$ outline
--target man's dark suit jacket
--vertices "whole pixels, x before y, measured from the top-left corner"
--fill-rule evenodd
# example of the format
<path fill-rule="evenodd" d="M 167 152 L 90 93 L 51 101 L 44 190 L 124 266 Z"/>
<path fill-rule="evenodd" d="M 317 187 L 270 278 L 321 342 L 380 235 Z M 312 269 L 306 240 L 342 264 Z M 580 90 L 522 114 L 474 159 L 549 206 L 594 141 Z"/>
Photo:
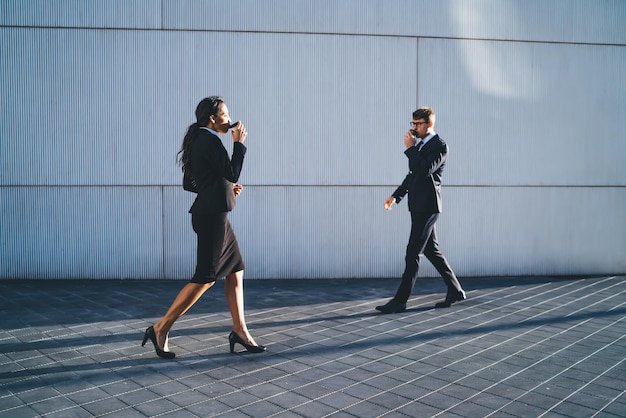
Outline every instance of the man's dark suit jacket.
<path fill-rule="evenodd" d="M 220 138 L 205 129 L 200 129 L 199 134 L 192 146 L 190 164 L 189 169 L 193 178 L 197 184 L 198 194 L 189 212 L 196 214 L 207 214 L 231 211 L 235 205 L 235 197 L 232 184 L 238 181 L 241 171 L 246 150 L 245 146 L 241 143 L 235 142 L 233 146 L 233 154 L 231 159 Z"/>
<path fill-rule="evenodd" d="M 409 211 L 414 212 L 440 213 L 442 209 L 441 194 L 441 178 L 447 158 L 448 149 L 446 144 L 438 135 L 434 135 L 420 150 L 415 146 L 407 149 L 405 153 L 409 160 L 409 172 L 400 186 L 396 189 L 392 195 L 398 203 L 408 192 L 408 201 Z"/>

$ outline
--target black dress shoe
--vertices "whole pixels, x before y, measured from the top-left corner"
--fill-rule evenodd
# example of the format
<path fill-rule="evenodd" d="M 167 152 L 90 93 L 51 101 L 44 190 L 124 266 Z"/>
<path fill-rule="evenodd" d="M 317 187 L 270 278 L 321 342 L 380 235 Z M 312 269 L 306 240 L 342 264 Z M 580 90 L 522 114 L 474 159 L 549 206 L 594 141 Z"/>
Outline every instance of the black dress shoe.
<path fill-rule="evenodd" d="M 169 351 L 165 351 L 159 348 L 157 344 L 156 338 L 156 334 L 152 325 L 146 329 L 143 340 L 141 345 L 144 346 L 149 339 L 153 343 L 155 350 L 156 354 L 161 358 L 172 359 L 175 357 L 175 353 Z"/>
<path fill-rule="evenodd" d="M 466 299 L 466 295 L 464 291 L 460 290 L 461 291 L 456 291 L 450 292 L 449 290 L 444 301 L 442 302 L 436 303 L 435 307 L 438 308 L 446 308 L 450 307 L 453 303 L 464 300 Z"/>
<path fill-rule="evenodd" d="M 407 311 L 406 310 L 406 303 L 401 303 L 393 299 L 388 302 L 388 303 L 384 305 L 378 306 L 375 309 L 383 313 L 384 314 L 399 313 Z"/>

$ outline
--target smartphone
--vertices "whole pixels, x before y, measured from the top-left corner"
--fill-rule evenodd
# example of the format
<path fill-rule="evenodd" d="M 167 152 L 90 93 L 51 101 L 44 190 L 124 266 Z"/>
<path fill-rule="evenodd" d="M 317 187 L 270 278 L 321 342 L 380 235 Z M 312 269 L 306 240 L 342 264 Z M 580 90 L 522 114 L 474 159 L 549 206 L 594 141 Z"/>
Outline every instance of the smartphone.
<path fill-rule="evenodd" d="M 416 130 L 412 129 L 410 129 L 410 131 L 414 137 L 417 137 L 418 136 L 418 132 Z"/>
<path fill-rule="evenodd" d="M 239 121 L 236 122 L 230 125 L 230 129 L 235 128 L 238 124 L 239 126 Z"/>

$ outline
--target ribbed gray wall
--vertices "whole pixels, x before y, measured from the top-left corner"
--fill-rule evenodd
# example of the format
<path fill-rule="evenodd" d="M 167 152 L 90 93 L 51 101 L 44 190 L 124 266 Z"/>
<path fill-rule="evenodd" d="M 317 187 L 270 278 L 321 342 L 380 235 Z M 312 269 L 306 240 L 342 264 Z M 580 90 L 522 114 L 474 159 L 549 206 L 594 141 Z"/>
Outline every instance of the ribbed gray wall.
<path fill-rule="evenodd" d="M 0 0 L 0 278 L 157 278 L 186 279 L 193 273 L 196 243 L 187 211 L 194 196 L 182 190 L 175 157 L 198 100 L 215 93 L 226 97 L 232 117 L 243 120 L 249 130 L 248 151 L 241 180 L 245 188 L 231 219 L 247 262 L 246 278 L 397 277 L 401 272 L 410 219 L 404 202 L 388 213 L 381 204 L 403 178 L 407 168 L 402 138 L 416 106 L 431 105 L 437 113 L 436 129 L 452 149 L 444 181 L 444 211 L 437 228 L 443 247 L 458 275 L 609 274 L 626 272 L 626 7 L 626 1 L 464 0 L 342 0 L 281 0 L 222 2 L 203 0 L 78 0 L 71 2 L 32 0 Z M 435 277 L 436 271 L 425 261 L 422 275 Z"/>

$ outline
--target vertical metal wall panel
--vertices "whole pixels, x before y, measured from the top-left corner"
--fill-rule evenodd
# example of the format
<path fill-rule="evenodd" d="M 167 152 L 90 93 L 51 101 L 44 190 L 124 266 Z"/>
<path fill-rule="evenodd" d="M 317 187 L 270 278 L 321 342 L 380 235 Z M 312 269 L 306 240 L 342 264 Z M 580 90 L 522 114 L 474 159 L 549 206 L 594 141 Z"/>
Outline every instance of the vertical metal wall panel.
<path fill-rule="evenodd" d="M 424 36 L 437 36 L 442 30 L 436 25 L 441 22 L 440 18 L 448 16 L 449 2 L 442 2 L 437 7 L 434 3 L 425 1 L 395 0 L 385 2 L 349 0 L 338 2 L 331 0 L 321 0 L 314 2 L 303 0 L 289 0 L 222 2 L 211 1 L 199 2 L 195 0 L 164 0 L 164 28 L 202 30 L 307 33 L 411 35 L 417 30 Z M 430 15 L 431 19 L 416 19 L 421 15 Z M 192 9 L 196 13 L 188 13 Z"/>
<path fill-rule="evenodd" d="M 614 274 L 626 271 L 626 261 L 622 255 L 626 242 L 626 219 L 623 215 L 626 199 L 624 188 L 560 187 L 444 187 L 445 207 L 437 225 L 437 232 L 442 249 L 458 276 Z M 404 201 L 389 212 L 383 210 L 382 203 L 390 192 L 388 187 L 289 187 L 247 186 L 230 218 L 247 264 L 246 278 L 273 278 L 400 277 L 404 264 L 404 251 L 410 228 L 410 216 Z M 188 278 L 194 272 L 196 243 L 187 211 L 192 199 L 176 188 L 166 193 L 168 204 L 166 220 L 166 278 Z M 438 277 L 437 272 L 424 257 L 420 267 L 420 277 Z M 598 204 L 604 208 L 599 215 Z"/>
<path fill-rule="evenodd" d="M 384 1 L 342 0 L 320 0 L 313 2 L 305 0 L 242 0 L 238 2 L 185 0 L 164 0 L 164 27 L 181 30 L 199 30 L 307 33 L 358 34 L 370 35 L 512 40 L 548 42 L 619 43 L 626 42 L 624 27 L 626 20 L 626 3 L 621 0 L 602 0 L 591 2 L 587 0 L 572 0 L 565 2 L 558 0 L 388 0 Z"/>
<path fill-rule="evenodd" d="M 626 205 L 626 189 L 618 187 L 449 187 L 444 189 L 445 208 L 437 227 L 444 249 L 456 273 L 465 276 L 504 275 L 567 275 L 590 274 L 619 274 L 626 271 L 626 259 L 623 255 L 626 247 L 626 220 L 623 209 Z"/>
<path fill-rule="evenodd" d="M 400 207 L 391 212 L 386 212 L 383 207 L 384 200 L 390 192 L 388 187 L 335 187 L 313 186 L 308 187 L 288 186 L 264 187 L 252 186 L 245 188 L 231 217 L 231 222 L 239 238 L 239 243 L 246 260 L 247 268 L 246 276 L 254 278 L 272 278 L 399 277 L 403 266 L 404 253 L 410 220 L 406 207 Z"/>
<path fill-rule="evenodd" d="M 5 26 L 69 27 L 157 29 L 161 27 L 161 6 L 162 0 L 22 0 L 1 0 L 0 5 L 0 25 Z"/>
<path fill-rule="evenodd" d="M 164 232 L 163 252 L 164 262 L 164 277 L 168 279 L 181 279 L 190 280 L 194 273 L 196 261 L 197 239 L 192 227 L 191 216 L 188 212 L 196 196 L 195 194 L 185 191 L 180 187 L 169 186 L 164 188 L 163 228 Z"/>
<path fill-rule="evenodd" d="M 61 278 L 90 278 L 113 279 L 136 278 L 162 278 L 161 188 L 157 187 L 148 188 L 90 187 L 0 187 L 0 278 L 56 279 Z"/>
<path fill-rule="evenodd" d="M 415 54 L 416 43 L 415 39 L 351 37 L 320 35 L 256 34 L 235 35 L 214 35 L 212 41 L 225 45 L 228 51 L 233 51 L 235 63 L 242 55 L 241 63 L 245 68 L 232 72 L 237 66 L 225 66 L 213 76 L 218 80 L 224 80 L 232 116 L 242 118 L 249 131 L 247 142 L 248 150 L 244 180 L 254 184 L 319 185 L 374 184 L 394 180 L 406 170 L 405 164 L 400 168 L 388 162 L 402 150 L 401 138 L 406 131 L 415 100 L 417 63 Z"/>
<path fill-rule="evenodd" d="M 606 43 L 624 43 L 626 35 L 623 29 L 626 21 L 626 3 L 620 0 L 602 0 L 594 3 L 584 0 L 576 0 L 565 3 L 559 0 L 493 0 L 489 1 L 479 0 L 451 0 L 447 3 L 451 18 L 448 24 L 442 22 L 447 34 L 457 38 L 547 42 Z"/>
<path fill-rule="evenodd" d="M 405 206 L 390 212 L 383 210 L 383 201 L 390 192 L 388 188 L 372 187 L 334 187 L 246 186 L 234 210 L 229 215 L 246 263 L 246 278 L 280 278 L 397 277 L 401 274 L 410 218 Z M 165 241 L 166 278 L 189 279 L 195 266 L 196 256 L 196 237 L 192 230 L 190 216 L 187 212 L 194 197 L 178 188 L 168 188 L 166 192 Z M 433 275 L 432 267 L 427 266 L 424 275 Z"/>
<path fill-rule="evenodd" d="M 243 181 L 254 184 L 287 185 L 377 184 L 394 178 L 405 169 L 385 163 L 402 148 L 400 139 L 406 128 L 415 100 L 417 62 L 415 54 L 416 43 L 415 39 L 347 37 L 320 35 L 205 33 L 193 33 L 193 45 L 186 56 L 196 60 L 187 73 L 180 73 L 181 89 L 191 92 L 219 93 L 226 98 L 231 116 L 244 122 L 249 133 L 246 143 L 249 149 Z M 229 59 L 217 66 L 204 57 L 211 53 L 207 45 L 222 45 Z M 186 105 L 185 123 L 192 123 L 194 105 Z"/>
<path fill-rule="evenodd" d="M 7 77 L 2 81 L 10 94 L 0 99 L 7 123 L 0 128 L 2 138 L 0 162 L 8 165 L 31 158 L 33 168 L 25 172 L 10 169 L 2 173 L 1 184 L 18 185 L 107 185 L 172 184 L 181 174 L 173 162 L 186 128 L 193 121 L 196 102 L 211 94 L 223 94 L 234 117 L 242 119 L 250 132 L 248 143 L 252 152 L 246 174 L 258 184 L 375 184 L 396 178 L 402 171 L 387 162 L 402 147 L 401 140 L 415 103 L 416 77 L 415 39 L 298 35 L 138 32 L 31 29 L 3 29 L 2 46 L 10 58 L 0 65 Z M 210 52 L 210 45 L 223 45 L 226 51 L 237 51 L 230 64 L 215 66 L 206 57 Z M 32 110 L 34 104 L 42 110 L 34 124 Z"/>
<path fill-rule="evenodd" d="M 626 46 L 602 46 L 421 39 L 419 43 L 419 98 L 421 103 L 432 105 L 438 113 L 436 130 L 451 144 L 451 158 L 446 180 L 448 184 L 465 185 L 626 185 L 626 143 L 623 139 L 626 131 L 626 86 L 623 75 L 626 64 Z"/>
<path fill-rule="evenodd" d="M 194 272 L 196 243 L 187 212 L 194 196 L 181 190 L 181 172 L 174 159 L 198 101 L 211 94 L 224 95 L 234 118 L 243 120 L 249 131 L 242 182 L 246 188 L 231 218 L 247 262 L 247 278 L 400 277 L 410 221 L 405 202 L 386 213 L 381 204 L 401 181 L 408 169 L 402 139 L 414 107 L 429 104 L 437 111 L 437 130 L 450 144 L 450 158 L 444 180 L 444 211 L 437 226 L 442 245 L 458 275 L 623 273 L 626 244 L 623 210 L 626 186 L 626 87 L 623 70 L 626 66 L 626 2 L 618 0 L 560 2 L 556 0 L 332 1 L 273 0 L 232 2 L 169 0 L 44 2 L 42 0 L 0 1 L 0 167 L 0 278 L 188 278 Z M 419 276 L 438 276 L 425 260 Z M 232 141 L 224 135 L 225 146 L 231 151 Z"/>
<path fill-rule="evenodd" d="M 168 76 L 179 77 L 169 71 L 179 63 L 167 61 L 167 50 L 177 44 L 170 44 L 162 32 L 110 31 L 2 28 L 0 43 L 5 57 L 0 64 L 3 75 L 1 83 L 8 91 L 0 100 L 5 122 L 0 127 L 0 162 L 11 165 L 29 163 L 29 170 L 2 170 L 1 184 L 18 185 L 152 185 L 164 182 L 164 168 L 169 168 L 167 179 L 176 171 L 174 161 L 185 127 L 176 87 L 169 81 Z"/>

